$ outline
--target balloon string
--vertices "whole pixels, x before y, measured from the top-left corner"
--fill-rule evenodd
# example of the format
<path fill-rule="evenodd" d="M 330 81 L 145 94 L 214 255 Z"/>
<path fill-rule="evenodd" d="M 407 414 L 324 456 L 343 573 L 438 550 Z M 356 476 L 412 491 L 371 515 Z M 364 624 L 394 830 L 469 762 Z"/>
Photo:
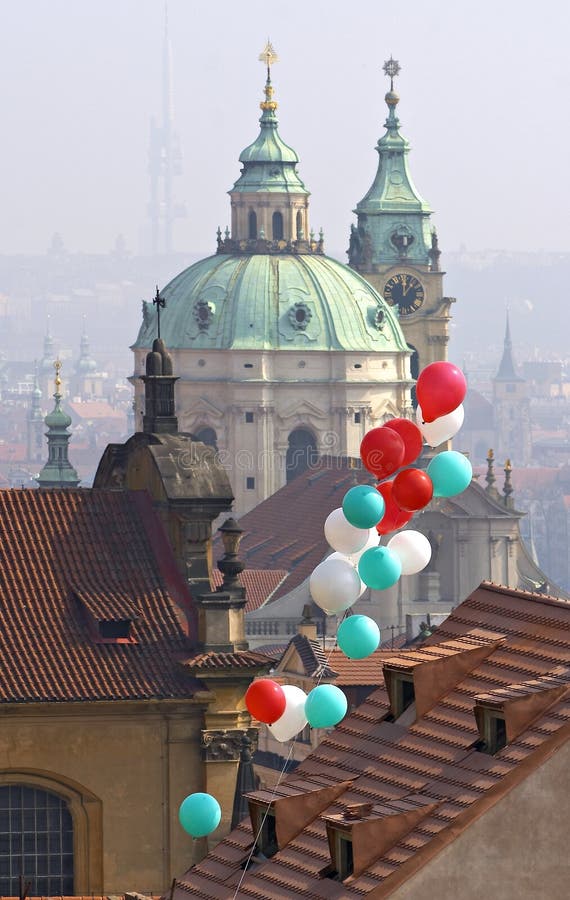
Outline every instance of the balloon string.
<path fill-rule="evenodd" d="M 271 808 L 271 804 L 275 798 L 278 787 L 286 772 L 287 767 L 291 759 L 298 735 L 295 735 L 291 742 L 287 757 L 272 791 L 270 798 L 267 802 L 267 806 L 247 859 L 243 867 L 243 871 L 233 896 L 232 900 L 236 900 L 238 896 L 243 881 L 256 848 L 266 820 Z M 335 636 L 335 640 L 331 648 L 319 675 L 315 686 L 319 685 L 323 678 L 333 653 L 337 645 L 337 640 Z M 348 614 L 348 609 L 342 617 L 341 624 Z"/>
<path fill-rule="evenodd" d="M 297 737 L 296 735 L 291 742 L 289 752 L 282 769 L 274 786 L 270 798 L 267 802 L 267 806 L 247 859 L 243 867 L 243 871 L 233 896 L 232 900 L 236 900 L 238 896 L 241 886 L 256 848 L 273 801 L 280 783 L 284 775 L 291 758 Z"/>

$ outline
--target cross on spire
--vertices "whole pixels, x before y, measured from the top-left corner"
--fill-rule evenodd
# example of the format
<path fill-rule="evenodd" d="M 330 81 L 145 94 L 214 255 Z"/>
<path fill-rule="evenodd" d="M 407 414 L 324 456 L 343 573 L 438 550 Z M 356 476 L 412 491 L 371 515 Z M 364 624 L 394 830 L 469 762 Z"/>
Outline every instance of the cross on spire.
<path fill-rule="evenodd" d="M 259 61 L 265 64 L 267 68 L 267 77 L 270 78 L 270 68 L 280 60 L 272 44 L 268 38 L 265 48 L 259 56 Z"/>
<path fill-rule="evenodd" d="M 157 336 L 159 340 L 161 336 L 160 329 L 160 310 L 165 308 L 166 302 L 165 298 L 160 296 L 158 285 L 156 287 L 156 294 L 152 302 L 157 308 Z"/>
<path fill-rule="evenodd" d="M 389 60 L 384 63 L 383 68 L 384 73 L 390 78 L 390 90 L 393 91 L 394 76 L 395 78 L 401 72 L 401 67 L 398 61 L 393 59 L 392 55 Z"/>

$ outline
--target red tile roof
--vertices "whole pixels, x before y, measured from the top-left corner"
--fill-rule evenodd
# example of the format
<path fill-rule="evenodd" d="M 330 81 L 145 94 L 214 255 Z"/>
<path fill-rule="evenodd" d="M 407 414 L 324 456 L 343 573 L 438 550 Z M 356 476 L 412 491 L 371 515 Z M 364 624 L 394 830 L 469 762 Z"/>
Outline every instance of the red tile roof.
<path fill-rule="evenodd" d="M 378 649 L 370 656 L 364 659 L 350 659 L 339 648 L 335 648 L 328 657 L 330 667 L 338 674 L 333 683 L 339 687 L 346 686 L 376 686 L 382 681 L 382 667 L 385 661 L 393 657 L 395 651 L 387 649 Z"/>
<path fill-rule="evenodd" d="M 421 678 L 420 658 L 435 660 L 425 665 L 455 665 L 462 660 L 452 651 L 463 646 L 480 660 L 466 672 L 411 725 L 384 720 L 390 709 L 386 688 L 382 685 L 332 732 L 272 793 L 260 791 L 255 795 L 260 801 L 297 795 L 297 816 L 302 816 L 304 794 L 348 781 L 350 786 L 271 859 L 254 865 L 245 873 L 239 896 L 270 900 L 295 896 L 314 898 L 388 897 L 435 854 L 454 841 L 469 825 L 544 762 L 553 751 L 570 740 L 570 602 L 484 583 L 458 607 L 420 648 L 396 651 L 395 660 L 404 666 L 414 664 Z M 349 805 L 371 802 L 374 829 L 385 816 L 393 817 L 408 811 L 411 824 L 390 842 L 381 844 L 378 855 L 360 873 L 342 883 L 321 876 L 330 859 L 324 816 L 342 816 Z M 517 736 L 494 756 L 481 751 L 474 709 L 479 695 L 504 689 L 507 699 L 531 693 L 528 683 L 543 679 L 549 686 L 553 680 L 567 692 L 528 717 Z M 201 862 L 188 871 L 176 884 L 174 900 L 193 896 L 203 898 L 232 898 L 252 844 L 251 826 L 246 819 Z M 433 690 L 433 678 L 426 672 L 424 683 Z"/>
<path fill-rule="evenodd" d="M 244 651 L 228 653 L 210 651 L 194 655 L 185 660 L 183 664 L 189 671 L 196 672 L 208 670 L 224 670 L 242 668 L 258 669 L 266 666 L 273 660 L 265 654 L 253 651 Z"/>
<path fill-rule="evenodd" d="M 285 569 L 268 570 L 246 569 L 240 576 L 240 581 L 245 588 L 247 601 L 245 608 L 246 613 L 256 610 L 272 597 L 276 590 L 289 574 Z M 213 590 L 222 585 L 222 574 L 216 567 L 212 574 L 212 584 Z"/>
<path fill-rule="evenodd" d="M 0 490 L 0 703 L 187 697 L 200 683 L 184 671 L 178 660 L 189 655 L 195 635 L 191 599 L 176 566 L 166 535 L 146 493 L 80 490 Z M 130 611 L 138 616 L 132 624 L 133 643 L 98 643 L 93 634 L 96 619 L 123 618 Z M 185 612 L 191 617 L 190 634 Z"/>
<path fill-rule="evenodd" d="M 275 600 L 287 594 L 307 578 L 330 550 L 323 531 L 324 522 L 330 512 L 341 505 L 344 494 L 353 484 L 374 482 L 373 477 L 365 470 L 351 468 L 351 460 L 344 458 L 321 458 L 307 473 L 293 480 L 240 519 L 240 525 L 245 532 L 240 545 L 240 555 L 247 567 L 243 577 L 243 584 L 249 570 L 284 571 L 289 574 L 272 593 L 271 599 Z M 221 556 L 221 540 L 217 538 L 216 544 Z"/>

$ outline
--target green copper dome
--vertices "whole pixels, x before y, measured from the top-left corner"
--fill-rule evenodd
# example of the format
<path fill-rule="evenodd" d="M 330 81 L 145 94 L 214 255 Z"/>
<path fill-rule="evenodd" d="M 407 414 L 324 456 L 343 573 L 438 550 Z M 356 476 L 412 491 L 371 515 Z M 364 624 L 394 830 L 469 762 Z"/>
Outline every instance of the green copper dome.
<path fill-rule="evenodd" d="M 159 293 L 167 302 L 161 314 L 161 335 L 169 349 L 318 350 L 373 352 L 385 350 L 398 351 L 407 350 L 407 345 L 395 314 L 368 282 L 353 270 L 330 258 L 317 254 L 219 254 L 198 262 L 181 273 Z M 144 320 L 134 348 L 149 348 L 157 333 L 156 310 L 150 303 L 144 306 Z"/>

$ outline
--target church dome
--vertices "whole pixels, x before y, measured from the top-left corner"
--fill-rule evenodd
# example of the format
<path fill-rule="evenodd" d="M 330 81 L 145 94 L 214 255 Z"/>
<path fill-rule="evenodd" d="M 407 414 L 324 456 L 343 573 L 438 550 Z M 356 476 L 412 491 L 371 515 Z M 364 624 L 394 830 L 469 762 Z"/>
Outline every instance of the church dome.
<path fill-rule="evenodd" d="M 352 269 L 324 255 L 276 253 L 230 254 L 221 253 L 196 263 L 177 276 L 160 292 L 167 304 L 161 315 L 161 335 L 169 349 L 213 349 L 380 352 L 408 350 L 407 345 L 395 314 L 371 285 Z M 157 331 L 156 314 L 148 303 L 135 348 L 150 348 Z"/>

